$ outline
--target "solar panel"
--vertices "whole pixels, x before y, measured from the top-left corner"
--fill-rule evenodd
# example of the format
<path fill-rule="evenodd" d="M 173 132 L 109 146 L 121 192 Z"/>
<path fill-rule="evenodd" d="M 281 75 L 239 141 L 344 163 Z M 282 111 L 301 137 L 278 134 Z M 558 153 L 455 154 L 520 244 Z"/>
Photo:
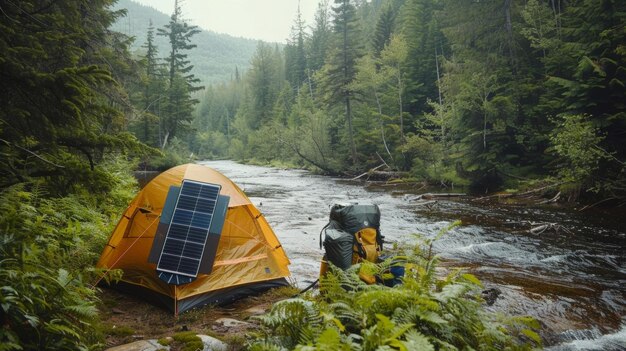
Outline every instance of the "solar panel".
<path fill-rule="evenodd" d="M 157 265 L 157 269 L 160 278 L 170 284 L 183 284 L 191 282 L 197 276 L 213 217 L 221 187 L 218 185 L 188 180 L 183 180 L 163 246 Z"/>

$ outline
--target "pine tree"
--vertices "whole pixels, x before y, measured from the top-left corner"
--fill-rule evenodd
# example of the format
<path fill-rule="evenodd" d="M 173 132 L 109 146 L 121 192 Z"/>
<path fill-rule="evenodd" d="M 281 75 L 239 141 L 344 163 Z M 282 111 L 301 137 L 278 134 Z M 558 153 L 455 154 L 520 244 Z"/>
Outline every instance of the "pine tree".
<path fill-rule="evenodd" d="M 155 125 L 159 124 L 160 108 L 166 97 L 164 90 L 165 88 L 162 69 L 158 63 L 158 49 L 154 42 L 154 29 L 151 19 L 150 21 L 146 41 L 142 47 L 146 50 L 143 60 L 145 65 L 145 76 L 143 84 L 143 94 L 141 104 L 142 109 L 140 118 L 142 123 L 141 130 L 138 134 L 143 142 L 155 146 L 159 144 L 155 134 Z"/>
<path fill-rule="evenodd" d="M 297 14 L 293 27 L 290 40 L 285 47 L 286 77 L 294 91 L 298 91 L 305 82 L 308 82 L 308 72 L 305 48 L 306 33 L 305 32 L 305 23 L 302 18 L 299 6 Z"/>
<path fill-rule="evenodd" d="M 354 98 L 354 93 L 350 86 L 354 79 L 356 72 L 355 67 L 356 59 L 361 56 L 362 48 L 360 41 L 360 31 L 356 15 L 356 9 L 350 0 L 336 0 L 333 9 L 333 23 L 334 45 L 328 56 L 322 79 L 323 88 L 326 92 L 327 100 L 331 107 L 343 106 L 347 128 L 348 143 L 353 166 L 357 164 L 357 151 L 354 136 L 352 103 Z"/>
<path fill-rule="evenodd" d="M 427 99 L 435 100 L 438 95 L 435 57 L 437 53 L 442 54 L 447 48 L 447 43 L 440 29 L 435 13 L 442 10 L 440 1 L 420 0 L 407 0 L 400 13 L 400 30 L 408 45 L 409 50 L 408 59 L 405 64 L 407 69 L 407 82 L 406 95 L 407 110 L 413 115 L 421 115 L 428 110 Z M 448 16 L 445 12 L 441 16 Z"/>
<path fill-rule="evenodd" d="M 332 30 L 330 23 L 330 18 L 328 8 L 328 0 L 323 0 L 318 3 L 318 7 L 315 14 L 315 25 L 314 25 L 308 47 L 308 64 L 310 71 L 309 75 L 321 69 L 325 62 L 327 56 L 327 52 L 329 47 Z"/>
<path fill-rule="evenodd" d="M 546 108 L 551 108 L 554 114 L 561 114 L 559 128 L 565 128 L 574 116 L 584 115 L 585 123 L 589 122 L 600 141 L 595 148 L 596 162 L 601 162 L 598 170 L 585 179 L 577 180 L 586 188 L 592 188 L 605 196 L 626 199 L 626 144 L 623 139 L 626 134 L 626 33 L 623 26 L 626 21 L 626 4 L 622 1 L 598 1 L 580 0 L 568 3 L 559 19 L 559 36 L 552 40 L 544 62 L 548 73 L 548 90 L 543 98 Z M 588 129 L 584 123 L 580 122 L 577 127 Z"/>
<path fill-rule="evenodd" d="M 393 7 L 389 4 L 383 8 L 378 19 L 376 23 L 376 27 L 374 32 L 372 41 L 372 45 L 374 56 L 378 57 L 382 51 L 391 39 L 392 34 L 394 30 L 395 19 L 395 15 Z"/>
<path fill-rule="evenodd" d="M 52 2 L 43 7 L 38 1 L 3 2 L 0 20 L 0 70 L 3 74 L 0 89 L 0 162 L 0 189 L 15 184 L 45 178 L 54 191 L 65 192 L 82 183 L 99 190 L 107 187 L 106 174 L 97 167 L 105 155 L 116 150 L 139 147 L 135 139 L 124 130 L 127 119 L 120 107 L 129 106 L 125 92 L 114 82 L 112 70 L 122 64 L 109 58 L 117 54 L 123 58 L 129 56 L 124 42 L 106 29 L 124 12 L 112 12 L 108 10 L 114 1 L 104 0 L 86 1 Z M 115 40 L 117 47 L 109 45 Z"/>
<path fill-rule="evenodd" d="M 257 49 L 251 61 L 251 67 L 248 75 L 250 112 L 245 115 L 247 126 L 253 130 L 257 129 L 262 125 L 269 122 L 273 115 L 272 111 L 277 98 L 282 88 L 282 84 L 284 75 L 282 72 L 282 61 L 280 52 L 277 47 L 274 49 L 269 45 L 263 42 L 259 42 Z"/>
<path fill-rule="evenodd" d="M 176 0 L 173 13 L 169 23 L 163 28 L 158 28 L 158 35 L 164 36 L 168 38 L 170 43 L 170 52 L 166 60 L 169 66 L 168 91 L 168 98 L 165 117 L 163 116 L 161 125 L 162 131 L 161 148 L 165 147 L 169 139 L 175 137 L 178 133 L 180 129 L 186 127 L 192 119 L 193 106 L 199 101 L 191 97 L 191 93 L 204 87 L 195 85 L 201 81 L 194 74 L 190 73 L 193 67 L 187 59 L 187 55 L 182 52 L 195 48 L 196 44 L 191 44 L 191 38 L 200 31 L 197 26 L 189 25 L 182 17 L 181 1 Z"/>

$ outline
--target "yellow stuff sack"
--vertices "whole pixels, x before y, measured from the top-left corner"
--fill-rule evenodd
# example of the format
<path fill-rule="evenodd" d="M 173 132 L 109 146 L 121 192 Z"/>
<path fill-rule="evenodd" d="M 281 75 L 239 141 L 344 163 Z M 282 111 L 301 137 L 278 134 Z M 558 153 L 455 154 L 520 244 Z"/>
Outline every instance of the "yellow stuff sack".
<path fill-rule="evenodd" d="M 379 255 L 380 248 L 376 239 L 377 233 L 376 229 L 372 228 L 365 228 L 355 233 L 355 240 L 352 264 L 355 264 L 365 260 L 372 262 L 376 262 Z"/>
<path fill-rule="evenodd" d="M 365 228 L 355 233 L 355 241 L 352 261 L 352 265 L 366 260 L 367 261 L 375 263 L 379 255 L 380 248 L 376 239 L 377 235 L 376 229 L 372 228 Z M 361 271 L 359 274 L 360 279 L 368 284 L 373 284 L 377 281 L 374 276 Z"/>

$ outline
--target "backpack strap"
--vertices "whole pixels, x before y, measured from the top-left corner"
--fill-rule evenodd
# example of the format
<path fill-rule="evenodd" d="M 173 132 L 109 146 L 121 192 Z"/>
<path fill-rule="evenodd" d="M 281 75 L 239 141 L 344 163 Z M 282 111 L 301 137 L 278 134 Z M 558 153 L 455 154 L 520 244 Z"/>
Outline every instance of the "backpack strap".
<path fill-rule="evenodd" d="M 352 246 L 356 248 L 357 249 L 352 251 L 357 254 L 363 259 L 365 259 L 367 254 L 363 246 L 362 242 L 358 236 L 360 232 L 358 232 L 354 234 L 353 239 L 354 245 Z"/>
<path fill-rule="evenodd" d="M 383 246 L 385 237 L 382 234 L 379 228 L 377 229 L 376 230 L 376 240 L 380 250 L 381 251 L 383 250 Z"/>
<path fill-rule="evenodd" d="M 321 230 L 319 236 L 319 243 L 320 251 L 323 247 L 322 238 L 322 234 L 327 227 L 331 224 L 330 220 Z"/>

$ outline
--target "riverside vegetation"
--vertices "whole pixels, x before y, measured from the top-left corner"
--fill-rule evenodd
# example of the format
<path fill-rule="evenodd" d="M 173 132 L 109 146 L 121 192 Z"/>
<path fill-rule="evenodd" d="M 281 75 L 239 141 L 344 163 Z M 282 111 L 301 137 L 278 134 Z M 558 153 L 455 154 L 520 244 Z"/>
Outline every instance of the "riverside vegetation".
<path fill-rule="evenodd" d="M 202 89 L 187 57 L 198 29 L 184 20 L 178 1 L 167 26 L 149 29 L 141 51 L 129 52 L 130 38 L 109 28 L 125 11 L 113 10 L 114 0 L 81 0 L 66 2 L 40 0 L 10 1 L 0 3 L 0 210 L 0 350 L 87 349 L 103 347 L 96 306 L 97 290 L 91 285 L 104 274 L 91 268 L 120 214 L 136 190 L 130 171 L 138 167 L 165 168 L 195 155 L 306 165 L 322 172 L 359 174 L 384 162 L 390 170 L 408 172 L 413 177 L 447 185 L 466 184 L 479 192 L 515 186 L 519 177 L 530 183 L 547 179 L 571 199 L 606 200 L 605 204 L 622 205 L 625 198 L 626 115 L 624 111 L 626 37 L 624 1 L 508 1 L 406 0 L 322 2 L 310 30 L 298 15 L 289 42 L 284 46 L 259 43 L 248 72 L 233 71 L 233 80 Z M 304 332 L 272 323 L 272 316 L 311 305 L 303 300 L 282 303 L 265 319 L 268 343 L 325 345 L 342 339 L 367 349 L 375 343 L 398 349 L 405 343 L 430 343 L 437 349 L 459 345 L 513 345 L 518 332 L 484 314 L 468 293 L 474 283 L 470 276 L 453 275 L 448 283 L 419 274 L 419 265 L 407 281 L 418 289 L 413 296 L 402 288 L 386 290 L 392 302 L 401 304 L 414 297 L 424 309 L 403 317 L 394 310 L 360 310 L 326 319 L 322 317 L 346 312 L 337 306 L 316 305 Z M 350 276 L 337 275 L 324 289 L 347 305 L 386 292 L 354 285 L 354 294 L 343 295 L 330 283 L 350 284 Z M 157 48 L 153 39 L 158 34 L 168 39 L 169 48 Z M 324 335 L 306 332 L 318 324 Z M 523 328 L 521 332 L 534 343 L 534 334 Z M 471 340 L 467 327 L 480 331 Z M 104 277 L 115 280 L 118 271 Z"/>
<path fill-rule="evenodd" d="M 330 273 L 320 279 L 320 294 L 285 300 L 275 303 L 269 313 L 258 318 L 264 330 L 251 345 L 250 350 L 280 350 L 284 349 L 307 350 L 422 350 L 426 351 L 475 349 L 486 350 L 530 350 L 541 346 L 541 339 L 534 330 L 539 329 L 539 323 L 531 317 L 513 317 L 486 312 L 481 304 L 480 291 L 480 281 L 470 274 L 455 269 L 444 277 L 437 277 L 437 256 L 432 254 L 432 243 L 458 222 L 449 227 L 442 229 L 434 239 L 423 239 L 416 235 L 411 249 L 403 250 L 395 249 L 395 255 L 379 264 L 368 263 L 358 264 L 345 271 L 332 266 Z M 359 277 L 360 272 L 377 275 L 385 279 L 393 279 L 388 269 L 399 262 L 406 267 L 406 273 L 401 284 L 390 288 L 383 285 L 366 285 Z"/>

